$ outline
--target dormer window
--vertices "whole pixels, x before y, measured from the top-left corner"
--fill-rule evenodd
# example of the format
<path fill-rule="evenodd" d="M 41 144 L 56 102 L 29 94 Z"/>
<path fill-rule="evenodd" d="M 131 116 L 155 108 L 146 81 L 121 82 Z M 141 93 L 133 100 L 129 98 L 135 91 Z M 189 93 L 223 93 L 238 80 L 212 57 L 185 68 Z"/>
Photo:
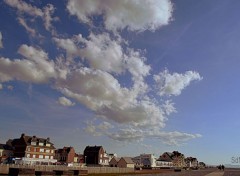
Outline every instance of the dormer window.
<path fill-rule="evenodd" d="M 36 142 L 33 142 L 32 140 L 31 145 L 36 145 Z"/>
<path fill-rule="evenodd" d="M 43 146 L 43 143 L 41 142 L 39 142 L 39 146 Z"/>
<path fill-rule="evenodd" d="M 46 143 L 46 146 L 48 147 L 52 146 L 48 143 Z"/>

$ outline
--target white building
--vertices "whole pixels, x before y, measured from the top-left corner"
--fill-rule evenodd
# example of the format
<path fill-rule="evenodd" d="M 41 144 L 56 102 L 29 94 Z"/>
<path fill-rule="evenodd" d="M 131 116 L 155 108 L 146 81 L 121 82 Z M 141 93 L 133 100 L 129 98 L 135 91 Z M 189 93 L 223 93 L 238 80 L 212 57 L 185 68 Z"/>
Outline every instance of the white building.
<path fill-rule="evenodd" d="M 136 166 L 143 167 L 156 167 L 156 157 L 152 154 L 142 154 L 139 156 L 135 157 L 132 159 L 134 162 Z"/>

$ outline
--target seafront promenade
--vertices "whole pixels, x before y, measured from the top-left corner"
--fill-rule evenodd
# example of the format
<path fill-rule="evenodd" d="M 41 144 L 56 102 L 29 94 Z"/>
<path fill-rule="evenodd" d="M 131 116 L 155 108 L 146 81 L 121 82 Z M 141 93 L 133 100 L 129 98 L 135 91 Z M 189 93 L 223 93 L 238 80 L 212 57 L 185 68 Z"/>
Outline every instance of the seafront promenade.
<path fill-rule="evenodd" d="M 214 168 L 212 168 L 210 169 L 192 170 L 186 170 L 188 171 L 182 170 L 181 172 L 177 172 L 159 173 L 145 173 L 133 174 L 136 176 L 240 176 L 240 169 L 225 169 L 225 171 L 220 171 Z M 132 176 L 132 174 L 124 174 L 124 176 Z M 118 176 L 116 175 L 111 175 L 114 176 Z"/>
<path fill-rule="evenodd" d="M 215 168 L 209 168 L 197 170 L 182 170 L 178 172 L 176 172 L 173 170 L 166 170 L 162 169 L 156 170 L 125 170 L 120 168 L 116 168 L 106 167 L 100 167 L 102 168 L 96 167 L 86 167 L 82 168 L 78 167 L 48 166 L 31 166 L 27 168 L 25 166 L 26 172 L 18 173 L 19 174 L 14 173 L 14 174 L 7 173 L 7 168 L 10 169 L 10 168 L 17 169 L 23 169 L 22 166 L 12 166 L 6 167 L 6 165 L 0 165 L 0 171 L 5 171 L 5 173 L 0 173 L 0 176 L 3 175 L 24 176 L 29 175 L 33 176 L 38 175 L 44 175 L 51 176 L 58 175 L 65 176 L 70 175 L 74 176 L 75 175 L 79 176 L 83 175 L 94 176 L 133 176 L 131 175 L 140 176 L 240 176 L 240 169 L 234 169 L 226 168 L 225 171 L 221 171 Z M 33 171 L 32 173 L 33 169 L 34 167 L 34 173 Z"/>

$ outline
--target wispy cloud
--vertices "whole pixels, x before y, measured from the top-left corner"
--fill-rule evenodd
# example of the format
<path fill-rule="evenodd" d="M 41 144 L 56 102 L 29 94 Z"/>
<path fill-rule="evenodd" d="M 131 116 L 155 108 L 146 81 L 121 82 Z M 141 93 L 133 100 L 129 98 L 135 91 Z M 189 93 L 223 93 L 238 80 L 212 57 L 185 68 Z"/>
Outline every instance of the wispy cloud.
<path fill-rule="evenodd" d="M 3 42 L 2 39 L 3 41 L 2 37 L 2 33 L 0 31 L 0 49 L 3 48 Z"/>

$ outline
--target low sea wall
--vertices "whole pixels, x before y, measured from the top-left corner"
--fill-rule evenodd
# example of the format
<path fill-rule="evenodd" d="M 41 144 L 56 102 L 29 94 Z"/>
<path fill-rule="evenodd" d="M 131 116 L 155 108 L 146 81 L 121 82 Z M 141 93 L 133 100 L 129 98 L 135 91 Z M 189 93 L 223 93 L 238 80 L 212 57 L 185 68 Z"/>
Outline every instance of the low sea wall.
<path fill-rule="evenodd" d="M 134 172 L 134 168 L 126 168 L 110 167 L 89 167 L 85 168 L 88 170 L 88 173 L 127 173 Z"/>
<path fill-rule="evenodd" d="M 107 167 L 81 167 L 77 166 L 73 167 L 64 166 L 52 165 L 9 165 L 3 164 L 1 165 L 0 166 L 0 174 L 4 174 L 19 175 L 67 175 L 87 175 L 87 173 L 127 173 L 134 172 L 134 168 L 127 168 Z"/>

